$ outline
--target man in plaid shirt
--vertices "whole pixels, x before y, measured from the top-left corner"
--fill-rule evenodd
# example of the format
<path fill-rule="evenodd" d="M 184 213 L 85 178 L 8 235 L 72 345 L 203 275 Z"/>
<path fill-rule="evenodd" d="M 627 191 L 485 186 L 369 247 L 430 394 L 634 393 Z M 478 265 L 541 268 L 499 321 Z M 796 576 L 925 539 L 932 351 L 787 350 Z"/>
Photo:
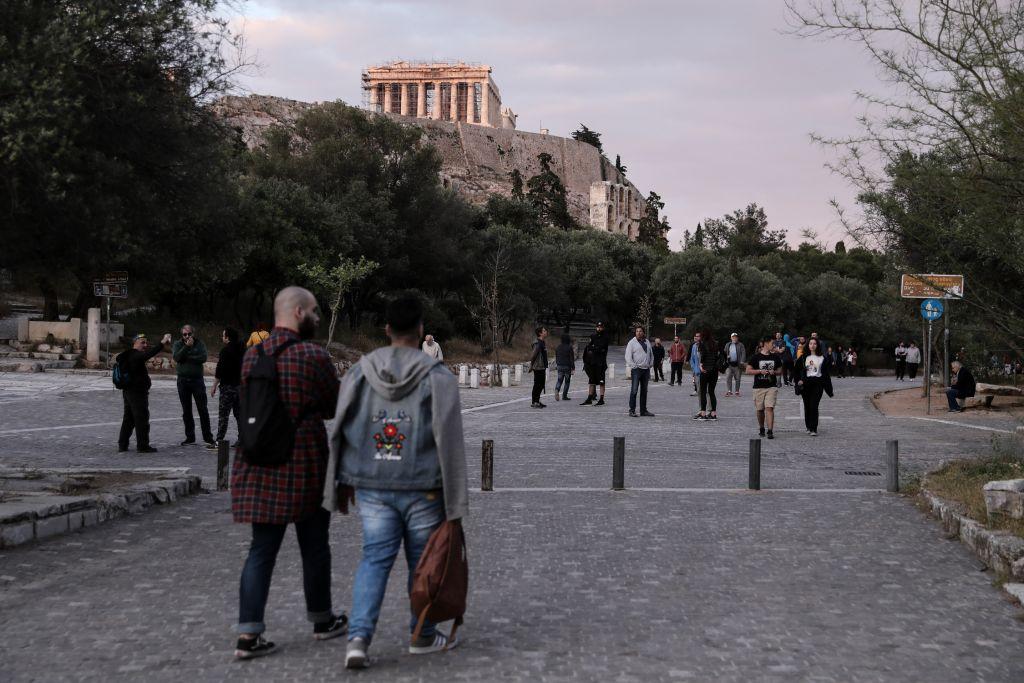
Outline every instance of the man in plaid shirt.
<path fill-rule="evenodd" d="M 231 484 L 233 520 L 252 525 L 252 540 L 241 578 L 238 638 L 235 655 L 242 660 L 271 653 L 275 645 L 263 637 L 265 626 L 263 620 L 275 561 L 288 525 L 294 524 L 302 558 L 304 592 L 309 620 L 314 624 L 314 639 L 325 640 L 346 633 L 347 616 L 333 613 L 331 597 L 331 561 L 328 533 L 330 515 L 321 505 L 329 450 L 324 420 L 333 416 L 339 391 L 338 375 L 326 349 L 309 341 L 317 329 L 320 312 L 313 294 L 299 287 L 287 287 L 275 299 L 275 325 L 269 337 L 260 345 L 266 355 L 275 355 L 283 344 L 291 344 L 277 354 L 279 393 L 297 430 L 290 458 L 284 464 L 273 466 L 250 465 L 240 451 L 234 461 Z M 241 379 L 243 391 L 258 354 L 257 345 L 245 352 Z"/>

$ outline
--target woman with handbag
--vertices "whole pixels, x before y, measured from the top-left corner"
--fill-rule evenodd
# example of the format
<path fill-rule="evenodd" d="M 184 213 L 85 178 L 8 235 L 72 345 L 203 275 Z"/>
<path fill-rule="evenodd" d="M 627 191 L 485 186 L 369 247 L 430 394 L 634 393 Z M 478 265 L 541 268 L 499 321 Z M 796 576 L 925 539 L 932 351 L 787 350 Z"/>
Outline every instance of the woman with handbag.
<path fill-rule="evenodd" d="M 832 364 L 831 358 L 820 348 L 818 339 L 812 337 L 805 342 L 804 351 L 797 361 L 795 371 L 796 386 L 795 391 L 803 399 L 805 424 L 808 434 L 812 436 L 817 436 L 819 417 L 819 405 L 823 392 L 831 398 L 833 394 L 830 372 Z"/>
<path fill-rule="evenodd" d="M 717 420 L 717 399 L 715 393 L 715 389 L 720 371 L 724 371 L 725 358 L 714 339 L 711 330 L 705 330 L 701 337 L 699 353 L 700 363 L 699 388 L 700 411 L 693 419 L 698 420 Z M 711 409 L 710 413 L 706 411 L 709 397 Z"/>

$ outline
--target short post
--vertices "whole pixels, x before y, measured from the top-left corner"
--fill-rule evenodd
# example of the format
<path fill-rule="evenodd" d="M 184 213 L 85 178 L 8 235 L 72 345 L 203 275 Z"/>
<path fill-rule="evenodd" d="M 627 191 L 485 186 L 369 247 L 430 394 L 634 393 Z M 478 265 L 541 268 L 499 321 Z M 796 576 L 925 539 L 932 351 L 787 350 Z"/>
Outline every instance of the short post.
<path fill-rule="evenodd" d="M 749 452 L 748 477 L 748 488 L 751 490 L 760 490 L 761 486 L 760 481 L 761 443 L 761 439 L 750 439 Z"/>
<path fill-rule="evenodd" d="M 501 371 L 501 383 L 503 387 L 507 388 L 511 386 L 510 371 L 508 368 L 503 368 Z"/>
<path fill-rule="evenodd" d="M 624 469 L 625 447 L 625 437 L 614 437 L 613 446 L 613 490 L 624 490 Z"/>
<path fill-rule="evenodd" d="M 466 386 L 468 383 L 468 366 L 464 365 L 460 365 L 459 368 L 458 378 L 458 382 L 460 386 Z"/>
<path fill-rule="evenodd" d="M 615 363 L 609 363 L 607 370 L 607 380 L 611 381 L 615 379 Z"/>
<path fill-rule="evenodd" d="M 493 440 L 488 439 L 482 441 L 482 450 L 481 491 L 493 491 Z"/>
<path fill-rule="evenodd" d="M 470 382 L 469 386 L 473 389 L 478 389 L 480 385 L 480 370 L 477 368 L 472 368 L 470 371 Z"/>
<path fill-rule="evenodd" d="M 513 367 L 515 367 L 515 372 L 514 376 L 516 385 L 520 385 L 522 383 L 523 375 L 523 368 L 522 364 L 517 364 Z"/>
<path fill-rule="evenodd" d="M 886 456 L 885 460 L 886 468 L 886 491 L 895 493 L 899 491 L 899 476 L 898 453 L 898 440 L 888 440 L 886 443 Z"/>
<path fill-rule="evenodd" d="M 229 449 L 230 443 L 226 440 L 220 440 L 217 444 L 217 491 L 228 490 L 229 486 L 228 466 L 229 462 Z"/>

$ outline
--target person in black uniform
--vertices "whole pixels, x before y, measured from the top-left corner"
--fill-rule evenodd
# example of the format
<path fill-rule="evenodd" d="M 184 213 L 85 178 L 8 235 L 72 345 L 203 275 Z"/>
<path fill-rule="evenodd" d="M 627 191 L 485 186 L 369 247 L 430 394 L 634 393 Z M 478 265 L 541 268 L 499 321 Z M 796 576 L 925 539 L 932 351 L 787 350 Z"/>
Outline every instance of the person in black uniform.
<path fill-rule="evenodd" d="M 132 347 L 117 356 L 116 361 L 123 374 L 127 374 L 128 385 L 122 389 L 124 408 L 123 418 L 118 441 L 118 452 L 127 452 L 131 434 L 135 432 L 138 453 L 153 453 L 158 451 L 149 444 L 149 418 L 148 393 L 151 387 L 151 382 L 146 364 L 152 358 L 164 350 L 165 345 L 170 343 L 171 336 L 168 332 L 159 343 L 150 348 L 146 334 L 138 334 L 133 338 Z"/>
<path fill-rule="evenodd" d="M 588 377 L 589 390 L 587 399 L 579 405 L 592 405 L 601 406 L 605 405 L 605 374 L 608 366 L 607 357 L 610 340 L 602 322 L 596 322 L 595 333 L 590 336 L 590 341 L 584 352 L 583 358 L 584 364 L 584 370 Z M 597 403 L 593 401 L 598 398 Z M 598 397 L 598 388 L 600 392 Z"/>

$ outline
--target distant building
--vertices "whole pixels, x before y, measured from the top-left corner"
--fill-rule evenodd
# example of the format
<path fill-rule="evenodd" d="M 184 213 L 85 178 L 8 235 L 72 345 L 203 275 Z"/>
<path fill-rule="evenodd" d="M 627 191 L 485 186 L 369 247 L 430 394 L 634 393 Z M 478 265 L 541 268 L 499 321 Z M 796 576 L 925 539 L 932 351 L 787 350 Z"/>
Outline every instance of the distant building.
<path fill-rule="evenodd" d="M 631 183 L 604 181 L 597 181 L 590 184 L 589 223 L 593 228 L 615 234 L 623 234 L 633 241 L 638 237 L 640 220 L 645 208 L 645 201 L 638 190 Z"/>
<path fill-rule="evenodd" d="M 418 62 L 397 61 L 367 68 L 362 74 L 363 104 L 371 111 L 425 119 L 465 122 L 495 128 L 515 128 L 516 116 L 509 108 L 502 108 L 500 92 L 491 75 L 492 67 L 461 62 Z"/>

